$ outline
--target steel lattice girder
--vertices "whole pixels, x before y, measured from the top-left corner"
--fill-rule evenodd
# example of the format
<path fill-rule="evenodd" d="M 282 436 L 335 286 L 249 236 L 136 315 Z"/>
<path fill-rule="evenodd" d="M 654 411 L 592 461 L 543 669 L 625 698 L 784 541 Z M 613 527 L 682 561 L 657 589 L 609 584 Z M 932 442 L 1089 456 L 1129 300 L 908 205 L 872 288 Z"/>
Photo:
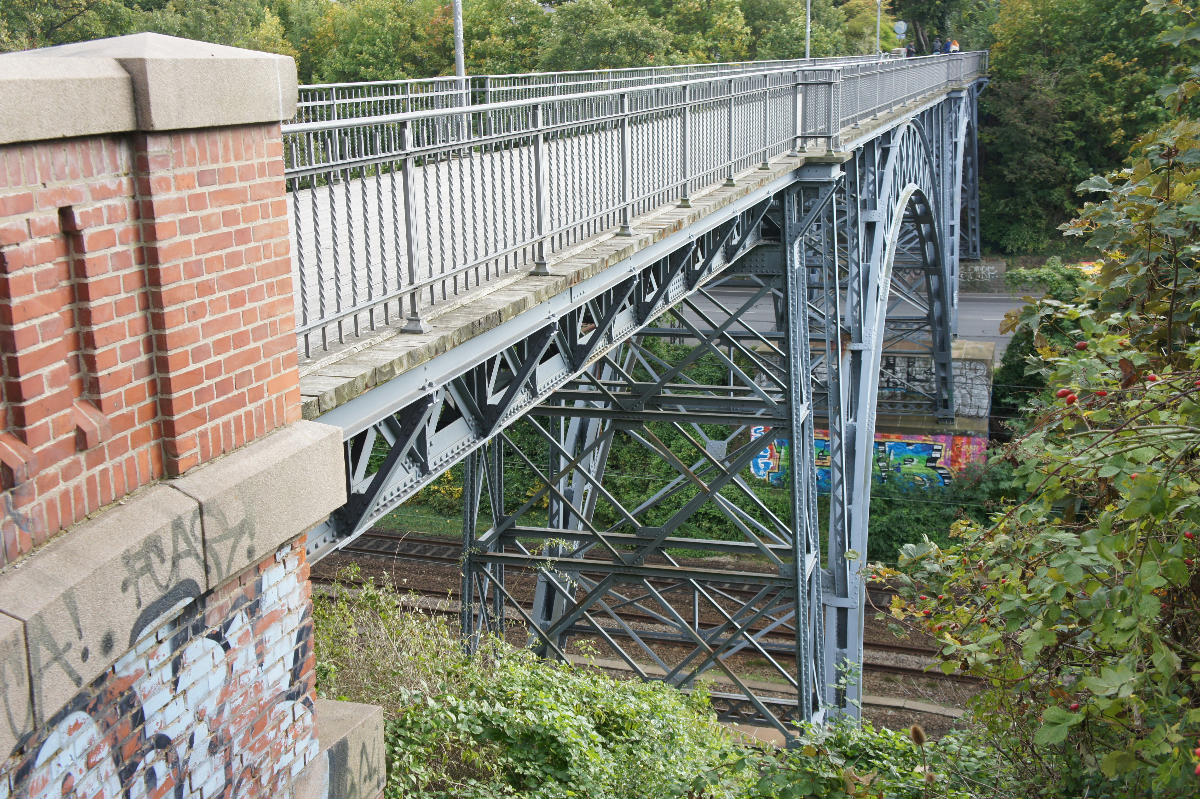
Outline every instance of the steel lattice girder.
<path fill-rule="evenodd" d="M 711 668 L 739 693 L 723 694 L 717 706 L 727 717 L 769 723 L 786 732 L 790 718 L 819 718 L 827 711 L 857 716 L 861 693 L 863 579 L 857 568 L 865 551 L 875 407 L 881 349 L 907 337 L 941 362 L 938 408 L 952 414 L 949 374 L 950 270 L 940 202 L 945 196 L 936 171 L 951 149 L 953 113 L 942 107 L 864 146 L 846 166 L 845 178 L 792 187 L 774 210 L 779 242 L 765 244 L 783 263 L 753 256 L 735 270 L 758 285 L 741 307 L 724 307 L 706 291 L 699 294 L 721 313 L 705 315 L 690 298 L 667 326 L 660 321 L 605 358 L 600 371 L 579 376 L 533 410 L 538 436 L 552 453 L 544 470 L 508 436 L 491 446 L 493 461 L 502 462 L 506 452 L 537 474 L 541 489 L 514 509 L 504 506 L 503 492 L 488 491 L 493 526 L 487 533 L 463 532 L 475 612 L 463 620 L 472 634 L 503 629 L 505 612 L 515 612 L 532 631 L 542 653 L 565 658 L 570 635 L 591 635 L 641 677 L 661 678 L 686 687 Z M 768 513 L 739 475 L 759 448 L 744 435 L 749 422 L 787 429 L 793 444 L 788 519 Z M 637 507 L 622 508 L 605 485 L 605 457 L 615 436 L 626 436 L 674 467 L 676 477 Z M 818 417 L 817 408 L 829 430 L 831 503 L 827 568 L 820 569 L 813 438 Z M 679 534 L 704 503 L 714 504 L 740 540 L 715 540 Z M 681 561 L 672 549 L 757 555 L 766 565 L 749 572 Z M 738 656 L 752 652 L 785 681 L 769 695 L 738 671 Z M 729 385 L 701 385 L 687 379 L 686 369 L 702 355 L 712 356 L 729 370 Z M 761 331 L 741 322 L 745 310 L 768 294 L 778 301 L 777 330 Z M 671 363 L 655 357 L 642 342 L 657 336 L 693 341 L 692 353 Z M 504 576 L 538 574 L 534 600 L 524 603 L 513 594 Z M 647 519 L 648 513 L 686 490 L 694 492 L 682 508 L 664 519 Z M 652 432 L 672 428 L 690 445 L 686 461 Z M 550 525 L 528 518 L 541 498 L 548 499 Z M 614 522 L 601 526 L 594 515 L 598 500 L 616 514 Z M 729 436 L 713 436 L 713 426 L 729 427 Z M 790 634 L 790 647 L 776 638 Z"/>
<path fill-rule="evenodd" d="M 963 177 L 960 116 L 970 104 L 951 97 L 859 144 L 845 167 L 810 167 L 744 201 L 703 231 L 684 231 L 635 263 L 619 265 L 532 315 L 520 316 L 449 360 L 445 356 L 338 411 L 347 432 L 352 504 L 311 540 L 318 554 L 357 534 L 420 487 L 465 457 L 463 628 L 468 638 L 505 629 L 506 614 L 514 610 L 549 655 L 564 656 L 564 637 L 589 629 L 641 675 L 688 685 L 710 668 L 720 669 L 739 692 L 717 702 L 732 719 L 752 715 L 781 727 L 788 718 L 820 719 L 828 711 L 856 715 L 862 687 L 852 670 L 862 661 L 863 583 L 853 553 L 865 554 L 874 417 L 882 347 L 906 338 L 932 355 L 939 381 L 932 398 L 943 415 L 952 414 L 949 349 L 957 236 L 948 237 L 951 191 L 938 177 Z M 647 503 L 625 511 L 616 529 L 596 529 L 596 504 L 616 502 L 603 486 L 608 452 L 620 432 L 675 466 L 679 476 Z M 750 420 L 788 429 L 798 461 L 789 471 L 789 521 L 758 503 L 740 475 L 758 449 L 740 432 Z M 704 297 L 706 284 L 733 273 L 752 276 L 777 303 L 777 330 L 761 332 L 737 323 L 742 309 L 724 308 L 714 317 L 686 298 Z M 549 452 L 546 460 L 517 456 L 545 487 L 515 509 L 505 508 L 505 454 L 520 452 L 503 429 L 531 410 Z M 695 386 L 681 369 L 649 358 L 636 334 L 693 339 L 729 368 L 732 386 Z M 820 564 L 813 437 L 820 417 L 828 427 L 831 498 L 828 560 Z M 726 661 L 752 650 L 781 674 L 792 696 L 757 695 Z M 756 552 L 769 566 L 745 572 L 673 562 L 668 549 L 683 547 L 728 553 Z M 745 540 L 700 542 L 672 534 L 703 506 L 712 505 Z M 640 524 L 637 515 L 686 489 L 698 492 L 663 523 Z M 506 573 L 536 572 L 535 600 L 522 604 L 506 581 Z M 685 463 L 648 426 L 680 430 L 694 459 Z M 653 650 L 662 643 L 693 646 L 692 654 L 670 667 Z M 676 632 L 638 630 L 621 613 L 635 608 Z M 475 533 L 481 498 L 486 498 L 493 522 L 488 533 Z M 520 523 L 539 499 L 548 502 L 546 523 Z M 682 302 L 686 311 L 669 327 L 649 321 Z M 652 664 L 643 669 L 616 639 L 633 640 Z M 699 425 L 726 425 L 735 431 L 722 440 L 705 434 Z M 693 624 L 669 596 L 690 593 Z M 790 660 L 771 634 L 790 631 Z M 699 617 L 701 605 L 722 620 L 705 628 Z"/>
<path fill-rule="evenodd" d="M 776 195 L 795 178 L 785 176 L 707 218 L 702 228 L 688 228 L 646 249 L 535 308 L 322 416 L 320 421 L 342 427 L 346 433 L 348 504 L 309 536 L 309 552 L 317 557 L 352 539 L 585 368 L 647 324 L 649 320 L 711 280 L 761 241 L 763 228 L 772 224 L 766 213 Z"/>

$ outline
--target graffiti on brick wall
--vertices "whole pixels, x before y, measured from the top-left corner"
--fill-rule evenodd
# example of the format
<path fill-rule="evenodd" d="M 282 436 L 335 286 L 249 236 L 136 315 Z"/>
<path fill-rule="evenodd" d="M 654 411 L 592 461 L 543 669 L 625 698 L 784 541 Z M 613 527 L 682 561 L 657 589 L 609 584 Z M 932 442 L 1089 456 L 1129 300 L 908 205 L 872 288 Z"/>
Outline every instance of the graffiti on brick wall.
<path fill-rule="evenodd" d="M 9 779 L 0 779 L 0 799 L 10 796 L 34 799 L 69 797 L 155 799 L 162 797 L 263 797 L 279 795 L 316 752 L 312 705 L 312 622 L 303 545 L 282 550 L 218 590 L 180 606 L 168 591 L 139 617 L 132 648 L 40 728 L 30 739 L 19 743 L 9 764 Z"/>
<path fill-rule="evenodd" d="M 987 439 L 973 436 L 876 433 L 873 470 L 877 480 L 904 479 L 923 486 L 947 485 L 969 464 L 982 463 L 986 456 Z M 766 446 L 751 463 L 751 471 L 757 477 L 779 487 L 785 485 L 790 460 L 788 438 L 770 435 L 771 427 L 753 426 L 750 431 L 752 440 L 763 439 Z M 818 431 L 815 446 L 818 488 L 823 494 L 830 491 L 830 446 L 827 432 Z"/>

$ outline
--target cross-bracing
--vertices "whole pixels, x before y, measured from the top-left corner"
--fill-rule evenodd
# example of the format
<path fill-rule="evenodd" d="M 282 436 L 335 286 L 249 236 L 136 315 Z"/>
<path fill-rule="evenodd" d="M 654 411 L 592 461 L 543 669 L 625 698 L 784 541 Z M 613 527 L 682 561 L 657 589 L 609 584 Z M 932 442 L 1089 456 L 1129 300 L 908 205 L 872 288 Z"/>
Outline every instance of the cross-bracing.
<path fill-rule="evenodd" d="M 522 622 L 544 654 L 564 658 L 582 635 L 636 673 L 689 688 L 707 678 L 724 715 L 789 729 L 788 720 L 856 712 L 861 693 L 863 578 L 876 400 L 882 348 L 900 340 L 923 347 L 934 365 L 935 385 L 903 399 L 946 420 L 953 417 L 949 355 L 960 243 L 977 250 L 973 121 L 986 60 L 980 53 L 940 58 L 714 66 L 700 78 L 670 67 L 657 74 L 582 73 L 504 79 L 517 99 L 497 99 L 501 79 L 483 79 L 489 93 L 425 92 L 453 105 L 378 114 L 390 87 L 340 87 L 337 117 L 285 127 L 296 239 L 302 359 L 311 372 L 349 353 L 418 335 L 494 291 L 517 292 L 543 274 L 573 276 L 563 290 L 321 415 L 346 431 L 351 501 L 310 539 L 317 555 L 348 541 L 456 463 L 465 464 L 463 627 L 468 641 Z M 752 425 L 772 428 L 791 442 L 784 503 L 768 503 L 747 480 L 747 466 L 763 446 L 747 434 Z M 614 446 L 642 448 L 672 471 L 634 501 L 613 494 L 608 464 Z M 828 437 L 829 511 L 818 513 L 814 438 Z M 533 497 L 505 491 L 506 467 L 537 476 Z M 727 377 L 719 386 L 696 382 L 692 368 L 702 357 L 721 365 Z M 749 323 L 749 310 L 766 302 L 775 310 L 772 324 Z M 717 288 L 736 279 L 739 303 Z M 353 90 L 375 99 L 345 100 Z"/>

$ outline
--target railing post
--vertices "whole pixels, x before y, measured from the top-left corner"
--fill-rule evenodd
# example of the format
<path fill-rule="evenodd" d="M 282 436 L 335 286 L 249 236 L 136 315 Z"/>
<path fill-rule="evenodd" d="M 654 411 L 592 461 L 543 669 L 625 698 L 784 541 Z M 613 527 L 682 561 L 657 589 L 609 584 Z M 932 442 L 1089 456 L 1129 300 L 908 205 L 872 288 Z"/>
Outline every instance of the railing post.
<path fill-rule="evenodd" d="M 734 175 L 734 99 L 734 78 L 728 79 L 729 95 L 727 113 L 727 126 L 728 130 L 727 145 L 727 175 L 725 183 L 726 186 L 735 186 Z"/>
<path fill-rule="evenodd" d="M 429 331 L 418 312 L 417 297 L 419 241 L 415 204 L 414 170 L 415 166 L 413 157 L 409 153 L 412 147 L 412 138 L 409 120 L 404 120 L 399 123 L 400 150 L 405 154 L 402 161 L 402 191 L 404 199 L 404 228 L 409 286 L 409 305 L 404 332 L 423 333 Z"/>
<path fill-rule="evenodd" d="M 793 128 L 794 133 L 791 152 L 788 155 L 795 156 L 799 156 L 801 149 L 801 133 L 802 129 L 801 108 L 801 81 L 802 71 L 796 70 L 793 74 L 793 89 L 792 106 Z"/>
<path fill-rule="evenodd" d="M 763 147 L 762 154 L 762 160 L 760 164 L 760 170 L 770 170 L 769 160 L 770 134 L 769 100 L 770 86 L 770 73 L 764 73 L 763 78 L 762 128 Z"/>
<path fill-rule="evenodd" d="M 690 85 L 685 83 L 681 88 L 682 104 L 681 131 L 681 174 L 682 182 L 681 195 L 679 203 L 680 207 L 691 207 L 690 196 Z"/>
<path fill-rule="evenodd" d="M 548 190 L 545 165 L 545 140 L 541 128 L 541 103 L 531 106 L 531 125 L 534 137 L 534 170 L 537 241 L 535 247 L 535 256 L 534 267 L 531 274 L 541 276 L 550 275 L 546 254 L 546 232 L 548 212 Z"/>
<path fill-rule="evenodd" d="M 484 76 L 483 81 L 483 104 L 488 106 L 492 101 L 491 76 Z M 492 112 L 488 111 L 484 113 L 483 125 L 484 127 L 484 135 L 490 137 L 493 133 L 494 129 Z"/>
<path fill-rule="evenodd" d="M 627 92 L 619 95 L 620 129 L 621 195 L 622 199 L 620 228 L 618 234 L 627 236 L 632 235 L 631 223 L 632 177 L 631 169 L 632 151 L 631 153 L 629 98 Z"/>
<path fill-rule="evenodd" d="M 842 102 L 842 72 L 836 69 L 832 71 L 829 86 L 830 95 L 829 100 L 827 129 L 828 135 L 828 148 L 831 152 L 836 150 L 840 145 L 840 131 L 843 123 Z"/>

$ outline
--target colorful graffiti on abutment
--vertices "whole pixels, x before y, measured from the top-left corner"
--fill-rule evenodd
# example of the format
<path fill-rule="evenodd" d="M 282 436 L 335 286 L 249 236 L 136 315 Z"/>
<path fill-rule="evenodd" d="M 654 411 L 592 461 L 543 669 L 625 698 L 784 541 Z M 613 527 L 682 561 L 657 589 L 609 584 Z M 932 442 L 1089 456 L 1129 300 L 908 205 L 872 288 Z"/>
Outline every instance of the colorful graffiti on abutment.
<path fill-rule="evenodd" d="M 946 486 L 960 472 L 972 463 L 982 463 L 986 456 L 987 438 L 973 436 L 876 433 L 874 473 L 879 480 L 902 479 L 923 486 Z M 770 435 L 772 429 L 764 426 L 753 426 L 750 431 L 753 440 L 763 439 L 767 445 L 751 463 L 751 471 L 757 477 L 777 486 L 785 485 L 790 457 L 789 438 Z M 827 431 L 818 431 L 815 443 L 818 486 L 822 494 L 829 491 L 830 448 Z"/>

